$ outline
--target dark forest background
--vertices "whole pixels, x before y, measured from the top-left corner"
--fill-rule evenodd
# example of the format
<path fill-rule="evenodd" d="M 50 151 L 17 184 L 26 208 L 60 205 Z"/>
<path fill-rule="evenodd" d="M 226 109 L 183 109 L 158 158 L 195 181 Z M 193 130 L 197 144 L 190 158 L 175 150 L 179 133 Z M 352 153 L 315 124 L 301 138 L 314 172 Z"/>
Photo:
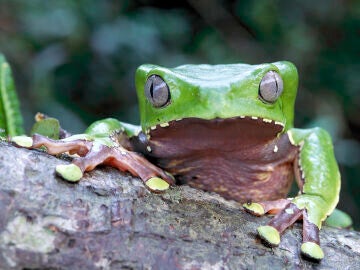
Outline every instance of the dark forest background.
<path fill-rule="evenodd" d="M 13 69 L 26 126 L 28 132 L 35 113 L 41 111 L 60 119 L 63 127 L 74 133 L 83 131 L 92 121 L 110 116 L 133 123 L 140 122 L 134 86 L 134 72 L 141 63 L 152 63 L 171 67 L 187 63 L 208 63 L 212 64 L 242 62 L 254 64 L 282 60 L 292 61 L 298 68 L 300 79 L 299 91 L 296 106 L 296 127 L 321 126 L 328 130 L 332 136 L 343 179 L 341 199 L 339 207 L 351 214 L 358 229 L 360 225 L 360 35 L 360 0 L 319 0 L 271 1 L 267 0 L 247 1 L 222 1 L 188 0 L 158 1 L 144 0 L 132 1 L 46 0 L 0 0 L 0 51 L 5 54 Z"/>

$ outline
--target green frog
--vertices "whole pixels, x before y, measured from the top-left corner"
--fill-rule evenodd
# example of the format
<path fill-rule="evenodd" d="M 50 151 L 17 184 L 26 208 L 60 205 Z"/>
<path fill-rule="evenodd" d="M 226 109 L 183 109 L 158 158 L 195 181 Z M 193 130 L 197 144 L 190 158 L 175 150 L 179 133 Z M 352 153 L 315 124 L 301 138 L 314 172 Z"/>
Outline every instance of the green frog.
<path fill-rule="evenodd" d="M 297 129 L 293 127 L 294 107 L 298 83 L 298 74 L 295 66 L 289 62 L 283 61 L 258 65 L 238 64 L 216 65 L 183 65 L 172 69 L 149 64 L 141 65 L 136 72 L 136 86 L 140 110 L 141 126 L 134 126 L 111 118 L 95 122 L 83 133 L 57 140 L 36 134 L 32 137 L 13 137 L 12 141 L 20 146 L 31 148 L 46 147 L 48 153 L 53 155 L 66 152 L 77 155 L 70 164 L 56 166 L 57 173 L 68 181 L 79 181 L 86 171 L 92 170 L 99 164 L 110 165 L 140 178 L 151 191 L 162 192 L 177 182 L 208 191 L 216 192 L 225 198 L 241 202 L 246 211 L 258 216 L 270 213 L 277 215 L 266 225 L 258 227 L 258 234 L 268 245 L 277 246 L 280 242 L 280 234 L 299 219 L 303 219 L 303 241 L 300 252 L 311 259 L 320 260 L 325 256 L 320 246 L 319 233 L 322 223 L 338 204 L 340 188 L 340 175 L 329 134 L 321 128 Z M 293 198 L 286 198 L 294 177 L 299 187 L 299 193 Z"/>

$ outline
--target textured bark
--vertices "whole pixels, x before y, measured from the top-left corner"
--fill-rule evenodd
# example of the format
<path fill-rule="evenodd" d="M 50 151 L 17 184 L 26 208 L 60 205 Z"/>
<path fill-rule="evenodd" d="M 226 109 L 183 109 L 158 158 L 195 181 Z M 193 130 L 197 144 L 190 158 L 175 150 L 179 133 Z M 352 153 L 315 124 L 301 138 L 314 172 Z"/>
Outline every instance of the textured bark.
<path fill-rule="evenodd" d="M 298 255 L 301 242 L 301 224 L 297 224 L 285 232 L 279 247 L 272 249 L 264 246 L 256 236 L 256 227 L 266 223 L 270 217 L 255 217 L 245 213 L 237 203 L 224 200 L 217 195 L 207 193 L 184 186 L 175 187 L 163 194 L 159 195 L 148 192 L 139 180 L 110 168 L 102 168 L 86 174 L 83 180 L 76 184 L 66 183 L 54 174 L 54 167 L 69 161 L 52 157 L 43 152 L 16 148 L 4 142 L 0 144 L 0 269 L 209 269 L 360 269 L 360 236 L 358 232 L 328 228 L 324 227 L 321 232 L 321 244 L 325 253 L 325 258 L 320 264 L 310 262 Z"/>

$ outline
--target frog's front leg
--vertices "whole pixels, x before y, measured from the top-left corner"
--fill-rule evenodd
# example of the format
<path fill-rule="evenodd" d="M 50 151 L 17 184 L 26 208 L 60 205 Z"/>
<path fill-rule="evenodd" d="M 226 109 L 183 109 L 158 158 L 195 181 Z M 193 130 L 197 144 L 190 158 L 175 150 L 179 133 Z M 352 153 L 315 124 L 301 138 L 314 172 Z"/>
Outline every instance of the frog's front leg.
<path fill-rule="evenodd" d="M 164 171 L 151 163 L 138 153 L 127 150 L 121 146 L 111 147 L 101 144 L 95 142 L 88 153 L 83 157 L 78 157 L 73 160 L 72 164 L 79 168 L 81 172 L 81 176 L 86 171 L 91 171 L 98 165 L 102 164 L 111 166 L 123 171 L 128 171 L 133 175 L 141 178 L 145 184 L 151 191 L 158 192 L 168 189 L 169 185 L 175 183 L 172 177 Z M 57 171 L 62 177 L 67 178 L 68 173 L 72 172 L 71 167 L 58 167 L 61 166 L 70 166 L 68 165 L 59 165 L 56 169 Z"/>
<path fill-rule="evenodd" d="M 262 226 L 258 228 L 259 236 L 269 244 L 276 247 L 280 242 L 280 234 L 287 228 L 300 218 L 303 218 L 303 243 L 301 247 L 302 254 L 310 258 L 317 260 L 321 260 L 324 254 L 320 246 L 319 231 L 323 222 L 326 218 L 334 209 L 339 199 L 340 185 L 340 176 L 337 164 L 334 156 L 332 143 L 329 134 L 322 129 L 318 128 L 305 130 L 297 129 L 290 129 L 287 134 L 291 143 L 299 147 L 299 152 L 294 163 L 294 168 L 296 179 L 300 188 L 300 192 L 295 198 L 283 199 L 273 201 L 244 204 L 244 208 L 248 211 L 256 215 L 262 215 L 268 212 L 277 212 L 277 215 L 269 222 L 267 226 Z"/>
<path fill-rule="evenodd" d="M 60 140 L 53 140 L 37 134 L 32 137 L 15 137 L 11 140 L 19 146 L 30 148 L 32 149 L 44 146 L 49 154 L 55 155 L 67 152 L 71 154 L 77 154 L 80 156 L 73 159 L 72 164 L 64 165 L 57 165 L 56 172 L 65 179 L 69 181 L 77 181 L 81 179 L 84 172 L 93 170 L 98 165 L 102 164 L 111 166 L 123 171 L 128 171 L 132 174 L 141 178 L 145 184 L 151 191 L 158 192 L 165 190 L 172 184 L 174 184 L 174 180 L 172 176 L 151 163 L 138 153 L 128 150 L 111 139 L 110 136 L 93 136 L 89 134 L 81 134 Z M 105 125 L 102 121 L 101 125 Z M 97 125 L 101 124 L 98 121 Z M 113 130 L 106 130 L 110 132 Z"/>

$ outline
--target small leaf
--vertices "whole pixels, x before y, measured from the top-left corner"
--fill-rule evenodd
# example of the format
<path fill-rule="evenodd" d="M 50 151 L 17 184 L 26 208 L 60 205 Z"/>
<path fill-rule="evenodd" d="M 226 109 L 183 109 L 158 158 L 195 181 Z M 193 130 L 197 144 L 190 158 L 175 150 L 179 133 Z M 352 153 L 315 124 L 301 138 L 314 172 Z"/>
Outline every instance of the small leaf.
<path fill-rule="evenodd" d="M 32 128 L 30 134 L 32 135 L 36 133 L 47 137 L 53 139 L 59 139 L 60 128 L 60 124 L 58 120 L 54 118 L 46 118 L 35 123 Z"/>

